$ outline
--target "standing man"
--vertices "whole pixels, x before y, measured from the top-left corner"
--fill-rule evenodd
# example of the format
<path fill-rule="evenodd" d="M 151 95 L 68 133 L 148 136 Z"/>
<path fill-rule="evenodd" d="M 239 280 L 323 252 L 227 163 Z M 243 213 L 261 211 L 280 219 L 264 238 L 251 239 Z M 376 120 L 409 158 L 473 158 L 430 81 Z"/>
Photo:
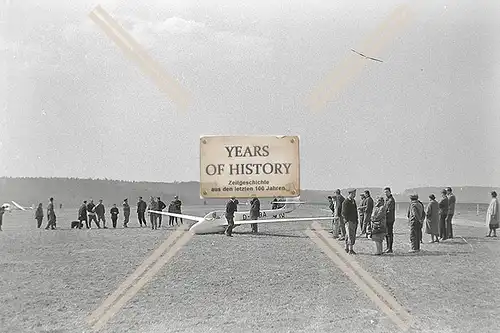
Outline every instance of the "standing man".
<path fill-rule="evenodd" d="M 145 212 L 147 208 L 147 205 L 145 201 L 143 201 L 142 196 L 140 196 L 137 205 L 137 211 L 140 227 L 142 227 L 143 222 L 145 227 L 146 226 L 147 226 L 145 218 Z"/>
<path fill-rule="evenodd" d="M 250 216 L 251 220 L 256 220 L 259 218 L 260 212 L 260 202 L 258 198 L 257 197 L 253 197 L 250 203 L 251 205 L 250 212 Z M 252 233 L 257 233 L 258 231 L 258 224 L 256 223 L 252 223 L 251 225 Z"/>
<path fill-rule="evenodd" d="M 175 194 L 173 203 L 174 205 L 174 213 L 181 214 L 182 214 L 182 203 L 179 199 L 177 195 L 176 196 Z M 180 218 L 180 223 L 183 224 L 183 220 L 184 219 Z M 177 222 L 177 218 L 176 216 L 176 220 Z"/>
<path fill-rule="evenodd" d="M 356 203 L 355 199 L 356 193 L 356 189 L 348 189 L 348 197 L 344 201 L 342 207 L 342 214 L 344 218 L 347 235 L 345 242 L 345 251 L 350 254 L 357 254 L 353 249 L 356 238 L 356 232 L 358 224 L 358 212 Z"/>
<path fill-rule="evenodd" d="M 128 226 L 130 214 L 130 207 L 128 203 L 128 201 L 127 197 L 124 201 L 122 205 L 123 209 L 124 216 L 124 220 L 123 224 L 124 228 L 127 228 Z"/>
<path fill-rule="evenodd" d="M 447 190 L 448 204 L 448 211 L 446 219 L 447 238 L 453 238 L 453 233 L 452 220 L 455 210 L 456 198 L 454 194 L 452 193 L 452 189 L 453 188 L 449 187 L 445 190 Z"/>
<path fill-rule="evenodd" d="M 163 211 L 164 208 L 166 208 L 166 204 L 162 201 L 161 201 L 160 197 L 157 197 L 158 206 L 158 210 L 161 211 Z M 161 228 L 162 220 L 162 214 L 158 214 L 158 227 Z"/>
<path fill-rule="evenodd" d="M 104 230 L 105 229 L 107 229 L 106 225 L 105 214 L 105 208 L 102 202 L 104 200 L 100 199 L 98 204 L 95 208 L 95 210 L 97 217 L 97 222 L 98 226 L 101 220 L 102 220 Z"/>
<path fill-rule="evenodd" d="M 371 217 L 373 212 L 374 206 L 374 202 L 369 191 L 370 190 L 365 190 L 364 193 L 365 197 L 364 204 L 364 217 L 362 231 L 361 237 L 364 234 L 367 239 L 371 233 Z"/>
<path fill-rule="evenodd" d="M 2 231 L 3 215 L 5 212 L 5 206 L 3 205 L 1 206 L 0 207 L 0 231 Z"/>
<path fill-rule="evenodd" d="M 156 199 L 152 196 L 150 197 L 150 201 L 148 209 L 148 214 L 150 215 L 150 219 L 152 231 L 157 229 L 157 220 L 158 214 L 151 211 L 158 211 L 158 203 Z"/>
<path fill-rule="evenodd" d="M 345 199 L 341 194 L 340 188 L 335 191 L 334 206 L 334 217 L 336 232 L 337 235 L 340 231 L 340 237 L 337 239 L 340 241 L 345 240 L 346 234 L 344 219 L 342 213 L 342 207 L 345 200 Z"/>
<path fill-rule="evenodd" d="M 486 217 L 486 224 L 489 230 L 488 235 L 487 233 L 486 237 L 491 237 L 491 233 L 493 232 L 493 237 L 497 237 L 496 230 L 499 226 L 500 218 L 500 206 L 497 197 L 497 192 L 492 190 L 491 195 L 492 199 L 488 207 Z"/>
<path fill-rule="evenodd" d="M 411 246 L 410 253 L 419 252 L 420 250 L 420 246 L 421 234 L 422 230 L 421 223 L 424 218 L 424 208 L 422 204 L 418 200 L 418 194 L 411 194 L 410 197 L 410 204 L 408 210 L 407 216 L 409 220 L 410 226 L 410 238 Z"/>
<path fill-rule="evenodd" d="M 365 208 L 366 210 L 365 201 L 365 197 L 364 193 L 361 193 L 360 196 L 360 203 L 358 207 L 358 213 L 359 217 L 360 229 L 361 233 L 360 235 L 361 237 L 363 233 L 362 231 L 364 228 L 363 221 L 364 223 Z"/>
<path fill-rule="evenodd" d="M 96 217 L 95 207 L 96 207 L 94 203 L 92 198 L 89 203 L 87 205 L 87 213 L 89 221 L 89 226 L 91 230 L 92 221 L 94 221 L 98 228 L 100 229 L 100 225 Z"/>
<path fill-rule="evenodd" d="M 49 228 L 53 231 L 56 227 L 56 217 L 54 209 L 53 197 L 52 196 L 49 200 L 49 203 L 47 207 L 47 217 L 48 221 L 47 225 L 45 229 L 48 230 Z"/>
<path fill-rule="evenodd" d="M 176 223 L 178 226 L 177 217 L 171 216 L 169 216 L 169 217 L 169 226 L 174 226 L 174 219 Z M 172 200 L 169 205 L 168 208 L 168 212 L 171 213 L 175 213 L 174 201 Z"/>
<path fill-rule="evenodd" d="M 87 216 L 87 202 L 85 199 L 79 209 L 78 214 L 79 225 L 79 229 L 82 229 L 83 225 L 83 221 L 85 221 L 86 228 L 89 229 L 90 227 Z"/>
<path fill-rule="evenodd" d="M 40 228 L 42 225 L 42 223 L 44 215 L 43 210 L 42 203 L 39 203 L 39 204 L 35 213 L 35 218 L 37 221 L 37 228 Z"/>
<path fill-rule="evenodd" d="M 423 231 L 422 231 L 425 220 L 425 207 L 423 203 L 418 199 L 418 194 L 416 194 L 417 196 L 417 201 L 421 207 L 424 213 L 422 214 L 422 218 L 420 222 L 420 227 L 421 227 L 419 235 L 420 236 L 420 240 L 419 240 L 422 245 L 423 243 Z"/>
<path fill-rule="evenodd" d="M 388 253 L 393 253 L 393 240 L 394 236 L 393 233 L 393 229 L 395 221 L 395 211 L 396 203 L 391 191 L 390 187 L 386 187 L 384 190 L 386 197 L 386 213 L 387 233 L 386 237 L 387 245 L 387 249 L 383 252 Z"/>
<path fill-rule="evenodd" d="M 111 218 L 112 222 L 113 228 L 116 228 L 118 216 L 119 215 L 119 211 L 116 205 L 117 204 L 113 204 L 113 206 L 110 211 Z"/>
<path fill-rule="evenodd" d="M 237 202 L 234 196 L 231 198 L 226 205 L 226 212 L 225 214 L 228 225 L 225 231 L 226 236 L 232 237 L 232 230 L 234 227 L 234 214 L 237 210 Z"/>
<path fill-rule="evenodd" d="M 448 201 L 447 192 L 444 188 L 441 192 L 442 197 L 438 204 L 439 212 L 439 236 L 440 240 L 445 240 L 449 237 L 447 237 L 448 233 L 447 231 L 446 220 L 448 212 Z"/>
<path fill-rule="evenodd" d="M 271 206 L 272 204 L 271 209 L 273 210 L 278 209 L 278 200 L 276 196 L 275 195 L 272 201 L 271 202 Z M 276 218 L 277 216 L 278 215 L 273 215 L 273 218 Z"/>
<path fill-rule="evenodd" d="M 334 204 L 332 195 L 327 197 L 329 204 L 329 208 L 332 212 L 332 217 L 334 216 Z M 336 235 L 335 220 L 336 219 L 332 218 L 332 230 L 331 233 L 332 233 L 334 238 L 337 238 L 338 236 L 338 232 Z"/>

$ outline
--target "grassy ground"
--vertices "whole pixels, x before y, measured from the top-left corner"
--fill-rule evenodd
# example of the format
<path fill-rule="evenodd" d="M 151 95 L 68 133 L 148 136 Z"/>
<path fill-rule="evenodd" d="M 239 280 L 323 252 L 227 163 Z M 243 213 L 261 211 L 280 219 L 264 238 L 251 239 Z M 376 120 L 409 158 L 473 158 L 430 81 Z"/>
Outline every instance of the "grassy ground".
<path fill-rule="evenodd" d="M 233 238 L 216 235 L 196 236 L 103 328 L 103 332 L 322 332 L 340 331 L 365 332 L 398 332 L 397 328 L 387 317 L 304 233 L 310 223 L 292 223 L 260 226 L 260 235 L 249 234 L 249 226 L 240 227 Z M 0 332 L 91 332 L 84 320 L 171 233 L 172 229 L 154 230 L 143 228 L 96 230 L 69 230 L 68 225 L 76 213 L 72 210 L 58 212 L 58 226 L 65 229 L 54 231 L 37 230 L 31 212 L 16 212 L 4 215 L 4 231 L 0 233 Z M 454 228 L 456 238 L 439 244 L 424 244 L 422 253 L 410 255 L 407 221 L 397 220 L 394 255 L 373 256 L 374 243 L 366 239 L 359 239 L 354 247 L 358 253 L 355 259 L 415 317 L 413 332 L 498 332 L 497 324 L 492 318 L 500 311 L 500 303 L 495 288 L 500 282 L 498 257 L 500 253 L 498 239 L 485 238 L 484 223 L 461 221 Z M 293 213 L 299 216 L 324 215 L 309 207 Z M 185 213 L 201 215 L 210 207 L 185 207 Z M 130 225 L 137 226 L 134 216 Z"/>

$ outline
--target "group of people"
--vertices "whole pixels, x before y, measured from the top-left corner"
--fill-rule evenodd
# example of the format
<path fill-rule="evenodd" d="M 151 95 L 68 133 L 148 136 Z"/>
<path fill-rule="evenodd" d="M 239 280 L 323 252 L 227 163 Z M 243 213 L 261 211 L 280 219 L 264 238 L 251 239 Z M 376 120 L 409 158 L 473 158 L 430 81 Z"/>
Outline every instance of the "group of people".
<path fill-rule="evenodd" d="M 376 245 L 376 256 L 385 253 L 393 253 L 394 235 L 393 231 L 396 218 L 396 203 L 390 188 L 386 187 L 384 191 L 384 196 L 377 196 L 374 201 L 371 197 L 370 191 L 366 190 L 360 196 L 361 198 L 359 208 L 355 201 L 356 189 L 349 189 L 347 198 L 343 197 L 338 188 L 333 196 L 328 196 L 329 206 L 333 214 L 332 231 L 333 237 L 341 241 L 345 241 L 345 251 L 350 254 L 356 254 L 353 248 L 355 244 L 358 225 L 360 226 L 360 237 L 364 236 L 374 241 Z M 442 199 L 438 202 L 433 194 L 429 195 L 430 201 L 426 208 L 419 199 L 417 194 L 410 195 L 410 202 L 407 215 L 410 226 L 410 237 L 411 247 L 410 252 L 420 252 L 420 244 L 423 243 L 422 228 L 426 225 L 425 232 L 431 236 L 431 243 L 437 242 L 453 237 L 452 221 L 455 210 L 456 197 L 449 186 L 441 192 Z M 387 245 L 386 250 L 382 251 L 384 238 Z"/>
<path fill-rule="evenodd" d="M 83 229 L 84 222 L 87 229 L 91 229 L 93 221 L 100 230 L 102 222 L 102 228 L 107 229 L 106 222 L 106 209 L 101 198 L 96 206 L 91 198 L 88 203 L 85 199 L 78 211 L 78 219 L 72 222 L 71 228 Z M 162 221 L 162 214 L 150 212 L 148 211 L 156 211 L 161 212 L 167 207 L 160 197 L 151 197 L 148 205 L 140 196 L 137 203 L 137 215 L 140 227 L 147 227 L 146 216 L 147 211 L 150 218 L 151 228 L 155 230 L 161 227 Z M 54 209 L 54 199 L 50 197 L 47 209 L 47 222 L 46 230 L 52 230 L 56 229 L 56 217 Z M 123 227 L 127 229 L 130 218 L 130 206 L 127 198 L 122 202 L 123 218 Z M 168 207 L 168 212 L 182 214 L 182 203 L 176 195 Z M 115 203 L 109 211 L 113 229 L 116 228 L 120 211 Z M 44 214 L 42 203 L 39 204 L 35 212 L 35 218 L 37 221 L 37 227 L 41 228 L 43 222 Z M 182 218 L 178 219 L 177 217 L 169 216 L 169 226 L 178 225 L 183 223 Z"/>

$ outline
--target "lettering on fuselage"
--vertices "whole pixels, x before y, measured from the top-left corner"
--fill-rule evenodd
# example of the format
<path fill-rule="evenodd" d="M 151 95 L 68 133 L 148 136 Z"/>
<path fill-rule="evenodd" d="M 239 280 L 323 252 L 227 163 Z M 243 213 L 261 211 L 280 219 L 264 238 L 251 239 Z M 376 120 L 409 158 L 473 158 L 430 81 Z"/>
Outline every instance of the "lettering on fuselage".
<path fill-rule="evenodd" d="M 250 216 L 246 214 L 243 214 L 242 216 L 242 220 L 250 220 Z M 276 214 L 276 218 L 285 218 L 285 213 L 278 213 L 280 214 Z M 267 217 L 267 216 L 266 212 L 260 212 L 259 214 L 259 218 Z M 273 216 L 274 218 L 274 215 Z"/>

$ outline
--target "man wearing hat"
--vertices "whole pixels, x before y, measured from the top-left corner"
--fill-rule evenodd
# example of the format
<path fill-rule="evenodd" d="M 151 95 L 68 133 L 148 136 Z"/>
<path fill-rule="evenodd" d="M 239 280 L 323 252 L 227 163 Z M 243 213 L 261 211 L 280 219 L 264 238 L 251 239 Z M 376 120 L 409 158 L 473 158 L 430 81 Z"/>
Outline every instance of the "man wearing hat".
<path fill-rule="evenodd" d="M 250 210 L 250 216 L 251 220 L 258 220 L 258 219 L 260 215 L 260 200 L 256 197 L 254 197 L 250 202 L 251 207 Z M 252 233 L 257 233 L 258 231 L 258 224 L 256 223 L 252 223 L 251 226 Z"/>
<path fill-rule="evenodd" d="M 79 225 L 79 229 L 82 229 L 83 225 L 83 221 L 85 221 L 86 228 L 89 229 L 90 227 L 87 216 L 87 202 L 85 199 L 79 209 L 78 214 Z"/>
<path fill-rule="evenodd" d="M 163 211 L 164 208 L 166 208 L 166 204 L 163 201 L 162 202 L 160 197 L 157 197 L 158 207 L 159 205 L 158 209 L 159 211 Z M 161 228 L 162 220 L 162 214 L 158 214 L 158 227 Z"/>
<path fill-rule="evenodd" d="M 129 220 L 130 214 L 130 207 L 128 203 L 128 199 L 126 198 L 125 198 L 122 205 L 123 207 L 124 220 L 123 225 L 125 229 L 126 227 L 127 229 Z"/>
<path fill-rule="evenodd" d="M 407 215 L 409 220 L 410 226 L 410 235 L 411 249 L 409 252 L 413 253 L 414 252 L 420 252 L 420 244 L 422 228 L 421 224 L 424 218 L 424 208 L 422 204 L 418 200 L 418 194 L 411 194 L 410 197 L 410 203 Z"/>
<path fill-rule="evenodd" d="M 6 210 L 6 206 L 5 205 L 1 205 L 3 206 L 0 206 L 0 231 L 2 231 L 3 215 L 4 214 Z"/>
<path fill-rule="evenodd" d="M 356 233 L 358 222 L 358 212 L 356 203 L 355 199 L 356 193 L 356 189 L 348 189 L 348 197 L 344 201 L 342 207 L 342 214 L 344 218 L 346 231 L 346 242 L 345 249 L 347 253 L 352 254 L 357 254 L 353 249 L 356 238 Z"/>
<path fill-rule="evenodd" d="M 140 226 L 141 228 L 144 223 L 144 226 L 147 226 L 145 218 L 145 214 L 147 207 L 147 203 L 143 200 L 142 196 L 140 196 L 137 203 L 137 213 Z"/>
<path fill-rule="evenodd" d="M 396 203 L 391 191 L 390 187 L 386 187 L 384 190 L 386 197 L 386 215 L 387 233 L 386 238 L 387 244 L 387 248 L 384 253 L 393 253 L 393 243 L 394 237 L 393 232 L 393 228 L 395 221 L 395 207 Z"/>
<path fill-rule="evenodd" d="M 452 218 L 453 218 L 455 210 L 456 198 L 452 191 L 452 190 L 451 186 L 446 188 L 448 201 L 448 211 L 446 219 L 446 224 L 447 238 L 453 238 Z"/>
<path fill-rule="evenodd" d="M 172 200 L 173 205 L 174 213 L 181 214 L 182 214 L 182 203 L 177 195 L 175 195 L 174 198 L 173 202 Z M 180 219 L 180 223 L 183 224 L 183 220 L 182 218 L 178 218 Z M 177 217 L 175 217 L 176 223 L 177 221 Z"/>
<path fill-rule="evenodd" d="M 334 235 L 338 235 L 340 232 L 340 237 L 337 239 L 340 241 L 345 240 L 346 234 L 345 226 L 342 213 L 342 206 L 345 199 L 342 195 L 340 189 L 336 189 L 335 194 L 333 198 L 334 206 L 334 212 L 335 230 Z"/>
<path fill-rule="evenodd" d="M 439 234 L 440 240 L 445 240 L 448 238 L 447 234 L 446 223 L 446 219 L 448 212 L 448 203 L 447 192 L 444 188 L 441 192 L 442 197 L 438 204 L 439 216 Z"/>
<path fill-rule="evenodd" d="M 361 235 L 360 236 L 364 235 L 367 239 L 371 233 L 371 216 L 373 212 L 374 206 L 374 202 L 369 191 L 370 190 L 365 190 L 364 193 L 365 198 L 363 203 L 364 219 L 362 225 Z"/>
<path fill-rule="evenodd" d="M 232 230 L 234 226 L 234 214 L 237 210 L 237 201 L 235 197 L 233 195 L 226 205 L 226 212 L 225 214 L 228 225 L 225 231 L 226 236 L 232 237 Z"/>
<path fill-rule="evenodd" d="M 327 199 L 329 204 L 329 208 L 332 212 L 332 216 L 334 216 L 334 205 L 333 198 L 332 196 L 328 196 Z M 336 234 L 335 221 L 332 217 L 332 229 L 331 233 L 332 233 L 334 238 L 336 238 L 339 236 L 337 235 Z"/>
<path fill-rule="evenodd" d="M 358 208 L 358 218 L 360 226 L 361 234 L 363 234 L 362 229 L 363 231 L 364 225 L 363 226 L 365 211 L 365 200 L 366 198 L 364 193 L 361 193 L 360 196 L 360 200 Z"/>

